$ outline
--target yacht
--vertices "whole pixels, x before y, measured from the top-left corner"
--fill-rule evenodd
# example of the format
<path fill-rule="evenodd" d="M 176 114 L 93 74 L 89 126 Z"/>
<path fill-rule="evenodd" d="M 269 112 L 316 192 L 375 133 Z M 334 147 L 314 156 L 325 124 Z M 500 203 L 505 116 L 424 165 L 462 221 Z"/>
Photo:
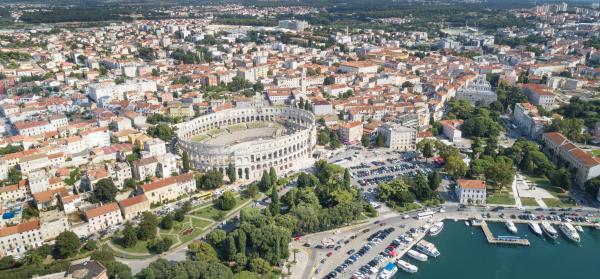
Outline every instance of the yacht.
<path fill-rule="evenodd" d="M 543 233 L 541 228 L 538 223 L 530 222 L 528 224 L 532 232 L 534 232 L 536 234 L 541 236 L 542 234 Z"/>
<path fill-rule="evenodd" d="M 393 277 L 396 273 L 398 269 L 394 263 L 390 262 L 388 262 L 385 267 L 381 270 L 379 274 L 378 279 L 388 279 Z"/>
<path fill-rule="evenodd" d="M 515 225 L 512 221 L 507 221 L 506 224 L 507 229 L 512 233 L 517 233 L 517 229 Z"/>
<path fill-rule="evenodd" d="M 399 258 L 396 262 L 399 268 L 406 272 L 411 273 L 416 273 L 418 270 L 419 269 L 415 266 L 407 262 L 400 259 Z"/>
<path fill-rule="evenodd" d="M 575 242 L 579 243 L 581 240 L 579 235 L 574 227 L 569 223 L 561 223 L 557 226 L 559 226 L 559 228 L 566 237 Z"/>
<path fill-rule="evenodd" d="M 582 226 L 578 225 L 576 227 L 575 225 L 575 230 L 576 228 L 577 232 L 582 233 L 584 233 L 584 230 Z"/>
<path fill-rule="evenodd" d="M 432 257 L 436 257 L 440 255 L 440 253 L 435 246 L 435 245 L 427 241 L 423 240 L 420 240 L 415 246 L 416 250 L 425 254 Z"/>
<path fill-rule="evenodd" d="M 429 230 L 429 235 L 432 236 L 436 236 L 440 234 L 443 229 L 444 225 L 444 223 L 442 222 L 435 222 L 437 223 L 433 224 Z"/>
<path fill-rule="evenodd" d="M 595 224 L 594 227 L 596 230 L 600 230 L 600 224 Z"/>
<path fill-rule="evenodd" d="M 541 221 L 541 226 L 545 234 L 554 239 L 558 238 L 558 234 L 556 230 L 549 222 L 545 221 L 543 221 L 542 223 Z"/>
<path fill-rule="evenodd" d="M 412 249 L 411 249 L 407 251 L 407 255 L 412 258 L 419 261 L 427 261 L 428 257 L 428 256 L 422 253 L 416 251 Z"/>

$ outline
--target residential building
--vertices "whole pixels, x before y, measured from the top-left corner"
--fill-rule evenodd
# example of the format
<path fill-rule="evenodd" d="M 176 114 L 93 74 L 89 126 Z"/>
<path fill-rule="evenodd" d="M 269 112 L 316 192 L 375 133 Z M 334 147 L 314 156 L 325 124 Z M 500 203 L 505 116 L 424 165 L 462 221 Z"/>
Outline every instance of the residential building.
<path fill-rule="evenodd" d="M 520 131 L 522 135 L 532 139 L 538 139 L 543 132 L 544 125 L 548 125 L 551 123 L 551 119 L 547 117 L 542 117 L 539 113 L 537 107 L 529 103 L 516 103 L 513 113 L 513 120 L 516 125 Z"/>
<path fill-rule="evenodd" d="M 196 190 L 195 179 L 192 173 L 187 173 L 181 175 L 167 178 L 139 186 L 139 194 L 145 194 L 151 204 L 160 204 L 164 202 L 174 200 L 185 194 L 191 193 Z"/>
<path fill-rule="evenodd" d="M 455 188 L 456 194 L 461 204 L 467 204 L 482 205 L 486 204 L 486 186 L 485 181 L 477 180 L 459 179 Z"/>
<path fill-rule="evenodd" d="M 585 182 L 596 177 L 600 176 L 600 159 L 582 150 L 560 133 L 556 132 L 552 132 L 548 133 L 544 133 L 542 137 L 543 146 L 544 146 L 543 150 L 548 154 L 550 159 L 556 163 L 561 167 L 565 167 L 574 170 L 574 183 L 582 189 L 585 183 Z"/>
<path fill-rule="evenodd" d="M 363 125 L 361 121 L 354 121 L 341 125 L 339 129 L 339 133 L 341 141 L 347 144 L 353 144 L 359 142 L 360 142 L 363 132 Z"/>
<path fill-rule="evenodd" d="M 119 206 L 124 219 L 126 220 L 130 220 L 141 215 L 144 212 L 150 210 L 150 202 L 146 196 L 142 194 L 143 195 L 139 195 L 119 201 Z"/>
<path fill-rule="evenodd" d="M 401 151 L 412 151 L 416 150 L 417 129 L 406 127 L 396 124 L 385 123 L 376 130 L 383 135 L 385 139 L 385 146 L 391 149 Z"/>
<path fill-rule="evenodd" d="M 548 87 L 544 85 L 534 84 L 523 84 L 522 86 L 524 93 L 528 96 L 529 102 L 535 105 L 538 105 L 542 107 L 547 110 L 551 110 L 554 106 L 556 97 Z"/>
<path fill-rule="evenodd" d="M 163 155 L 167 153 L 166 149 L 166 145 L 164 141 L 160 139 L 156 138 L 152 139 L 144 142 L 144 148 L 142 152 L 142 157 L 146 158 L 147 157 Z"/>
<path fill-rule="evenodd" d="M 452 142 L 460 141 L 462 138 L 462 132 L 460 128 L 464 122 L 463 120 L 443 120 L 439 122 L 442 126 L 444 136 L 445 136 Z"/>
<path fill-rule="evenodd" d="M 0 229 L 0 256 L 16 256 L 21 255 L 31 249 L 35 249 L 43 244 L 43 237 L 42 232 L 40 229 L 40 223 L 38 219 L 21 223 L 14 226 L 6 227 Z"/>
<path fill-rule="evenodd" d="M 89 232 L 94 233 L 113 227 L 122 223 L 123 219 L 119 206 L 115 203 L 108 203 L 101 206 L 87 210 L 85 213 L 88 224 Z"/>
<path fill-rule="evenodd" d="M 466 81 L 466 84 L 459 88 L 456 93 L 456 98 L 459 100 L 465 100 L 469 101 L 472 105 L 488 105 L 497 100 L 497 95 L 493 92 L 490 83 L 486 79 L 486 75 L 479 75 L 472 79 Z"/>

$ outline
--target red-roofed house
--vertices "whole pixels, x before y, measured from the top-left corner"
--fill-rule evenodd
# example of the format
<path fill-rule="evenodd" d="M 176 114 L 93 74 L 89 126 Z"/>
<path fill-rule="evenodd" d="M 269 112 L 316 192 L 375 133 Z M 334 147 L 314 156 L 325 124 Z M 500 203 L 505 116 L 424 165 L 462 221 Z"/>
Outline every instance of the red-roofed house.
<path fill-rule="evenodd" d="M 456 194 L 461 204 L 486 204 L 486 186 L 485 181 L 477 180 L 459 179 L 457 181 Z"/>
<path fill-rule="evenodd" d="M 585 182 L 596 177 L 600 176 L 600 159 L 584 151 L 579 148 L 560 133 L 554 132 L 544 133 L 541 140 L 544 142 L 544 150 L 555 163 L 559 163 L 568 168 L 577 170 L 574 177 L 576 184 L 580 187 L 584 187 Z"/>
<path fill-rule="evenodd" d="M 339 132 L 340 134 L 341 141 L 347 144 L 352 144 L 357 142 L 360 141 L 363 133 L 363 125 L 361 121 L 353 121 L 340 126 Z"/>
<path fill-rule="evenodd" d="M 40 222 L 37 220 L 32 220 L 13 226 L 0 229 L 0 256 L 17 255 L 25 253 L 28 249 L 37 248 L 43 244 L 43 240 L 42 233 L 40 229 Z"/>
<path fill-rule="evenodd" d="M 115 203 L 109 203 L 98 207 L 90 209 L 85 212 L 86 218 L 88 221 L 88 226 L 90 233 L 94 233 L 108 228 L 113 227 L 123 222 L 123 220 L 119 206 Z"/>
<path fill-rule="evenodd" d="M 119 206 L 121 209 L 122 214 L 125 220 L 129 220 L 138 216 L 143 212 L 150 210 L 150 203 L 148 199 L 145 195 L 138 195 L 136 196 L 119 201 Z"/>
<path fill-rule="evenodd" d="M 193 174 L 188 173 L 177 176 L 171 177 L 146 184 L 139 187 L 140 194 L 145 194 L 151 204 L 160 204 L 166 201 L 174 200 L 185 194 L 194 192 L 196 188 L 195 181 Z"/>

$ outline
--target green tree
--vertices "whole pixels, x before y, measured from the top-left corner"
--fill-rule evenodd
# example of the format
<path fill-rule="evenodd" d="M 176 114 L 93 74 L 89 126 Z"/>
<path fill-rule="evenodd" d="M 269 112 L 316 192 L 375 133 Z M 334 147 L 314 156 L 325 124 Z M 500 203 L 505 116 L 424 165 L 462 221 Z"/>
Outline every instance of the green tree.
<path fill-rule="evenodd" d="M 137 244 L 138 238 L 138 234 L 136 230 L 132 225 L 130 222 L 127 222 L 124 227 L 122 234 L 122 238 L 121 239 L 123 246 L 128 247 L 133 247 Z"/>
<path fill-rule="evenodd" d="M 160 254 L 169 250 L 173 243 L 173 239 L 166 237 L 162 238 L 155 238 L 150 241 L 147 248 L 153 253 L 158 254 Z"/>
<path fill-rule="evenodd" d="M 167 214 L 166 216 L 162 218 L 160 223 L 160 227 L 165 230 L 169 230 L 174 227 L 173 226 L 174 222 L 173 218 L 174 219 L 172 214 Z"/>
<path fill-rule="evenodd" d="M 600 193 L 600 177 L 596 177 L 587 181 L 586 182 L 584 185 L 585 192 L 589 195 L 593 197 L 597 197 Z"/>
<path fill-rule="evenodd" d="M 376 146 L 380 148 L 385 147 L 385 138 L 383 134 L 382 133 L 378 133 L 376 139 Z"/>
<path fill-rule="evenodd" d="M 210 170 L 200 177 L 199 181 L 197 181 L 197 185 L 201 189 L 206 190 L 210 190 L 218 188 L 223 185 L 223 174 L 221 171 L 217 170 Z"/>
<path fill-rule="evenodd" d="M 351 184 L 351 178 L 350 173 L 348 169 L 345 169 L 344 172 L 343 181 L 343 185 L 345 188 L 349 188 Z"/>
<path fill-rule="evenodd" d="M 260 181 L 258 185 L 260 190 L 263 192 L 265 192 L 272 188 L 271 187 L 272 183 L 271 182 L 269 173 L 265 170 L 263 170 L 263 173 Z"/>
<path fill-rule="evenodd" d="M 318 143 L 321 145 L 328 145 L 330 141 L 330 133 L 328 129 L 320 129 L 318 132 Z"/>
<path fill-rule="evenodd" d="M 206 242 L 202 241 L 195 241 L 188 245 L 188 249 L 187 253 L 189 258 L 194 261 L 207 262 L 211 261 L 218 260 L 217 253 L 211 245 Z"/>
<path fill-rule="evenodd" d="M 147 211 L 142 213 L 141 221 L 138 227 L 137 234 L 139 240 L 147 240 L 152 239 L 156 237 L 156 228 L 159 224 L 159 219 L 152 213 Z"/>
<path fill-rule="evenodd" d="M 438 171 L 432 171 L 434 172 L 430 172 L 428 176 L 428 182 L 429 186 L 432 191 L 437 191 L 438 188 L 441 183 L 441 177 Z"/>
<path fill-rule="evenodd" d="M 152 126 L 150 126 L 147 130 L 148 135 L 152 136 L 153 137 L 158 138 L 166 142 L 170 142 L 174 135 L 174 129 L 169 124 L 161 123 L 160 124 Z"/>
<path fill-rule="evenodd" d="M 225 191 L 215 202 L 215 206 L 219 209 L 221 210 L 228 211 L 234 208 L 236 204 L 236 202 L 235 197 L 233 193 L 229 191 Z"/>
<path fill-rule="evenodd" d="M 337 133 L 337 132 L 332 130 L 330 133 L 330 140 L 329 144 L 330 148 L 335 149 L 340 148 L 342 144 Z"/>
<path fill-rule="evenodd" d="M 550 177 L 549 177 L 552 184 L 565 190 L 570 190 L 572 184 L 571 173 L 568 169 L 564 168 L 560 168 L 560 169 L 552 171 L 551 172 Z"/>
<path fill-rule="evenodd" d="M 269 176 L 271 184 L 274 185 L 277 183 L 277 176 L 276 171 L 274 167 L 270 167 L 269 172 Z"/>
<path fill-rule="evenodd" d="M 279 214 L 280 212 L 280 208 L 281 206 L 278 193 L 277 190 L 277 185 L 275 184 L 273 184 L 271 188 L 271 202 L 269 205 L 269 209 L 272 215 L 275 216 Z"/>
<path fill-rule="evenodd" d="M 229 179 L 232 183 L 236 181 L 236 177 L 237 178 L 235 165 L 233 163 L 229 163 L 229 164 L 226 170 L 226 173 Z"/>
<path fill-rule="evenodd" d="M 367 135 L 363 134 L 361 138 L 361 143 L 363 147 L 369 147 L 370 143 L 369 137 Z"/>
<path fill-rule="evenodd" d="M 104 178 L 100 180 L 94 185 L 94 196 L 100 201 L 105 203 L 108 202 L 114 202 L 117 194 L 118 190 L 114 184 L 114 182 L 109 178 Z"/>
<path fill-rule="evenodd" d="M 250 271 L 255 272 L 261 275 L 268 277 L 268 275 L 270 275 L 272 271 L 272 267 L 271 266 L 268 262 L 261 258 L 255 258 L 250 261 Z"/>
<path fill-rule="evenodd" d="M 468 170 L 468 166 L 466 164 L 459 155 L 451 155 L 450 157 L 446 158 L 446 162 L 444 166 L 445 171 L 450 175 L 456 179 L 464 177 Z"/>
<path fill-rule="evenodd" d="M 184 173 L 188 173 L 190 170 L 190 165 L 189 154 L 185 151 L 184 150 L 182 157 L 182 163 L 183 171 Z"/>
<path fill-rule="evenodd" d="M 62 259 L 70 257 L 74 255 L 78 252 L 81 244 L 78 236 L 74 233 L 70 231 L 64 231 L 59 234 L 56 238 L 54 248 L 56 257 Z"/>
<path fill-rule="evenodd" d="M 429 158 L 433 157 L 433 148 L 431 142 L 426 142 L 424 146 L 423 147 L 422 153 L 425 158 Z"/>

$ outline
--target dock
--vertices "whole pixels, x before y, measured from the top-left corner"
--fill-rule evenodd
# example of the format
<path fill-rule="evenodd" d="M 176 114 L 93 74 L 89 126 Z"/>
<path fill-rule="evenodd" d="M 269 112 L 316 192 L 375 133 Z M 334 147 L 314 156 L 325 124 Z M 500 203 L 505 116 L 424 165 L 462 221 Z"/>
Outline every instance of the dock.
<path fill-rule="evenodd" d="M 528 239 L 524 239 L 516 237 L 495 237 L 489 228 L 486 222 L 485 221 L 481 221 L 473 224 L 475 226 L 480 226 L 482 229 L 489 244 L 493 244 L 516 245 L 527 246 L 531 245 Z"/>

